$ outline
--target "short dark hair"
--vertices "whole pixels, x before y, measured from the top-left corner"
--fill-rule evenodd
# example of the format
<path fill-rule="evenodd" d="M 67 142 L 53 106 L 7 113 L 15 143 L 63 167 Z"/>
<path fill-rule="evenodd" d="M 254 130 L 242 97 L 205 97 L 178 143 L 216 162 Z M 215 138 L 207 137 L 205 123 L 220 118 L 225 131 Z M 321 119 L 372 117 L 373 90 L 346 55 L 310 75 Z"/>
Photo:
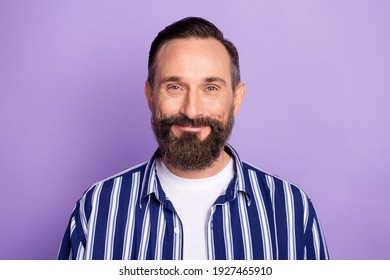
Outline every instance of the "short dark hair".
<path fill-rule="evenodd" d="M 152 42 L 149 54 L 148 67 L 148 81 L 151 87 L 154 87 L 156 67 L 156 61 L 158 53 L 162 46 L 169 41 L 175 39 L 199 38 L 202 39 L 213 38 L 219 41 L 225 48 L 230 56 L 231 65 L 232 86 L 234 90 L 240 82 L 239 56 L 236 48 L 233 43 L 226 39 L 221 31 L 212 23 L 202 18 L 196 17 L 187 17 L 168 26 L 158 33 L 157 37 Z"/>

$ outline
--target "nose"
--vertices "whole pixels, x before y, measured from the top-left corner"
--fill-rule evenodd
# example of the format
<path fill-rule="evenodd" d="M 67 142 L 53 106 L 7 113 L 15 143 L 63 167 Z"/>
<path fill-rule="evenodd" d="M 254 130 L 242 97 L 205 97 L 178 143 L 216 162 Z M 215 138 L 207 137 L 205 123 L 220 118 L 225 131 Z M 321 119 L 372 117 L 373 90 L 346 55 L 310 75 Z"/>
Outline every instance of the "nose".
<path fill-rule="evenodd" d="M 194 119 L 203 115 L 203 106 L 201 98 L 199 94 L 194 91 L 188 91 L 183 99 L 180 111 L 181 114 L 186 116 L 190 119 Z"/>

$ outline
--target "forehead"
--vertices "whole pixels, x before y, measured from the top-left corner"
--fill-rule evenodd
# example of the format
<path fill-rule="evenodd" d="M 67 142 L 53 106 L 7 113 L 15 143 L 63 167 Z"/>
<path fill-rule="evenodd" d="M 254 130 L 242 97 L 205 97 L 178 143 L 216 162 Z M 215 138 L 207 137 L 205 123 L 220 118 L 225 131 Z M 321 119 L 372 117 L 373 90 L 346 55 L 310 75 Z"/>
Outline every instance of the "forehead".
<path fill-rule="evenodd" d="M 177 39 L 171 40 L 164 44 L 160 49 L 157 56 L 156 71 L 158 75 L 174 75 L 188 73 L 196 71 L 205 72 L 217 72 L 215 73 L 203 73 L 206 74 L 211 74 L 230 75 L 231 64 L 229 55 L 223 44 L 213 38 L 202 39 L 196 38 L 190 38 L 186 39 Z"/>

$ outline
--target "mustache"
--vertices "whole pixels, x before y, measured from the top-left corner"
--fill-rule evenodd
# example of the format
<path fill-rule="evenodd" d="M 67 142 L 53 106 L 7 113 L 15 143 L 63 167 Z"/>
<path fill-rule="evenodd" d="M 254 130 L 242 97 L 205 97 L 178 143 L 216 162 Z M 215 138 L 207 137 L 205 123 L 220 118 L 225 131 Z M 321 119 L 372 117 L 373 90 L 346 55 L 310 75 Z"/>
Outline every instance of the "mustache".
<path fill-rule="evenodd" d="M 181 115 L 176 115 L 174 116 L 173 116 L 161 119 L 159 121 L 161 124 L 169 126 L 175 125 L 184 126 L 195 126 L 193 127 L 200 126 L 204 126 L 217 127 L 221 125 L 221 122 L 217 120 L 213 119 L 209 117 L 199 117 L 192 119 L 188 118 L 187 116 Z"/>

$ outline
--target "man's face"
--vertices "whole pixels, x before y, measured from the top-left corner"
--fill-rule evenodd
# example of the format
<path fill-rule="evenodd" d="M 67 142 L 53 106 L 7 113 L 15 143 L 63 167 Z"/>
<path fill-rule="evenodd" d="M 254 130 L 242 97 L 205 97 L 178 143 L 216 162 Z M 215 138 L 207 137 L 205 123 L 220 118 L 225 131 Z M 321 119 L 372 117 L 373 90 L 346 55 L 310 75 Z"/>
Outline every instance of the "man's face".
<path fill-rule="evenodd" d="M 206 168 L 212 164 L 220 154 L 232 129 L 234 116 L 238 111 L 245 90 L 243 84 L 238 85 L 234 93 L 231 78 L 231 64 L 229 55 L 223 45 L 215 39 L 192 39 L 178 39 L 172 40 L 163 45 L 157 56 L 155 84 L 152 90 L 147 82 L 145 89 L 148 103 L 153 115 L 152 120 L 153 128 L 160 147 L 160 152 L 163 159 L 174 167 L 183 170 L 193 170 Z"/>

